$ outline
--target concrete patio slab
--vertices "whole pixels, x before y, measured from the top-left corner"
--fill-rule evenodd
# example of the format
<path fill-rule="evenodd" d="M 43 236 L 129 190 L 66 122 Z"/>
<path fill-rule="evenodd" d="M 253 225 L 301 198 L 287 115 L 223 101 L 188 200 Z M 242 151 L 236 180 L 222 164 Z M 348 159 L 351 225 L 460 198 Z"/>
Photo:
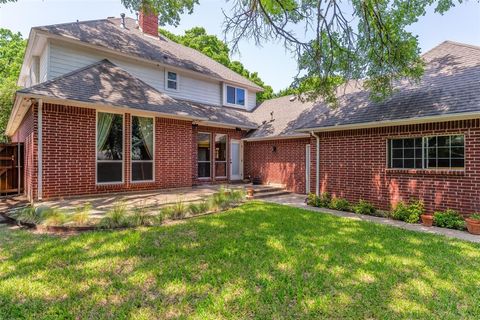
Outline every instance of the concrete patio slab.
<path fill-rule="evenodd" d="M 116 205 L 122 203 L 128 209 L 138 208 L 141 207 L 153 212 L 164 206 L 173 204 L 180 200 L 187 203 L 192 202 L 197 202 L 208 197 L 217 192 L 222 186 L 228 189 L 241 189 L 252 185 L 246 184 L 226 184 L 222 185 L 207 185 L 184 188 L 166 189 L 154 191 L 148 191 L 121 193 L 115 193 L 100 195 L 70 198 L 48 201 L 38 202 L 34 206 L 43 206 L 63 210 L 67 212 L 72 211 L 87 204 L 93 206 L 90 215 L 93 218 L 101 218 L 105 213 Z M 257 190 L 270 187 L 267 186 L 252 186 Z"/>
<path fill-rule="evenodd" d="M 394 220 L 387 218 L 356 214 L 354 213 L 340 211 L 324 208 L 318 208 L 309 206 L 305 203 L 306 195 L 292 194 L 283 196 L 268 198 L 263 201 L 276 203 L 304 209 L 317 212 L 325 213 L 341 217 L 357 220 L 363 220 L 404 229 L 414 231 L 440 235 L 476 243 L 480 243 L 480 236 L 471 234 L 465 231 L 456 230 L 436 227 L 426 227 L 420 224 L 411 224 L 401 221 Z"/>

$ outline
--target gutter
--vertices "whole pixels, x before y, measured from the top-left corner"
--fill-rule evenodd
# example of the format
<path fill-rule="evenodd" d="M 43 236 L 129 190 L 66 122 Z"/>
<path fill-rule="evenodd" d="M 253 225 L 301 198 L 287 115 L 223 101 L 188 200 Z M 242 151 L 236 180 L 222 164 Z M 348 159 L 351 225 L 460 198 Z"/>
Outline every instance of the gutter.
<path fill-rule="evenodd" d="M 279 135 L 275 136 L 259 137 L 247 138 L 242 139 L 242 141 L 250 142 L 261 141 L 279 140 L 296 139 L 308 138 L 311 136 L 308 134 L 295 134 L 297 135 L 283 136 Z"/>
<path fill-rule="evenodd" d="M 43 103 L 42 99 L 38 99 L 38 117 L 37 132 L 38 130 L 37 137 L 37 144 L 38 149 L 37 158 L 38 162 L 37 164 L 38 168 L 37 183 L 37 196 L 38 200 L 42 200 L 43 184 L 43 170 L 42 166 L 43 158 L 43 127 L 42 123 L 43 113 Z"/>
<path fill-rule="evenodd" d="M 448 114 L 433 116 L 420 117 L 416 117 L 399 120 L 394 120 L 378 121 L 368 122 L 353 124 L 339 125 L 320 127 L 314 127 L 299 129 L 295 130 L 298 132 L 312 132 L 313 130 L 318 132 L 339 131 L 344 130 L 359 129 L 372 128 L 393 126 L 402 125 L 418 124 L 434 122 L 442 122 L 460 120 L 465 120 L 475 118 L 480 118 L 480 111 L 473 112 L 467 112 Z"/>
<path fill-rule="evenodd" d="M 320 166 L 320 138 L 315 132 L 311 131 L 310 134 L 316 138 L 316 172 L 315 191 L 316 195 L 319 196 L 319 182 L 320 172 L 319 174 Z"/>

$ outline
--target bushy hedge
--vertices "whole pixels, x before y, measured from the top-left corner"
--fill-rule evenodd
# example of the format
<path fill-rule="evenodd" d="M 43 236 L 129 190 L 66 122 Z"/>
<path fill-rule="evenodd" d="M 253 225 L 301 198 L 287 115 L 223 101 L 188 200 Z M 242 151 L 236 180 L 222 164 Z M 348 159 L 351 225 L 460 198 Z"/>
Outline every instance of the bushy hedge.
<path fill-rule="evenodd" d="M 399 202 L 391 212 L 391 217 L 396 220 L 400 220 L 409 223 L 419 223 L 420 217 L 424 212 L 424 205 L 422 201 L 418 200 L 411 200 L 408 204 L 404 202 Z"/>
<path fill-rule="evenodd" d="M 462 216 L 456 211 L 451 209 L 447 209 L 446 211 L 439 211 L 434 213 L 434 217 L 433 221 L 435 226 L 454 229 L 463 230 L 465 229 L 465 222 Z"/>

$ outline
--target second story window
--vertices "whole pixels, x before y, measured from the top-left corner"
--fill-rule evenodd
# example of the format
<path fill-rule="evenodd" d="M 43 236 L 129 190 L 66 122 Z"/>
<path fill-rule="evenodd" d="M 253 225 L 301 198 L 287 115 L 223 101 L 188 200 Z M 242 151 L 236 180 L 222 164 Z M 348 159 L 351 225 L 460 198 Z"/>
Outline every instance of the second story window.
<path fill-rule="evenodd" d="M 246 103 L 246 94 L 245 89 L 231 86 L 227 85 L 226 88 L 226 104 L 235 105 L 245 107 Z"/>
<path fill-rule="evenodd" d="M 177 73 L 169 71 L 166 71 L 166 88 L 170 90 L 174 90 L 177 91 L 178 89 L 178 77 Z"/>

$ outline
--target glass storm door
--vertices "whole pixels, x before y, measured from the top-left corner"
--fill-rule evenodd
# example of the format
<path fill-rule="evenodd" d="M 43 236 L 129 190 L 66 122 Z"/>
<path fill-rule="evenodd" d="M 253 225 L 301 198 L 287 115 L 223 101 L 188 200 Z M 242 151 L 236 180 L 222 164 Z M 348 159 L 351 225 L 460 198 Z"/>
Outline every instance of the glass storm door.
<path fill-rule="evenodd" d="M 235 140 L 231 139 L 230 158 L 231 156 L 230 162 L 231 164 L 230 169 L 231 171 L 230 180 L 241 180 L 242 178 L 241 165 L 241 145 L 239 140 Z"/>

